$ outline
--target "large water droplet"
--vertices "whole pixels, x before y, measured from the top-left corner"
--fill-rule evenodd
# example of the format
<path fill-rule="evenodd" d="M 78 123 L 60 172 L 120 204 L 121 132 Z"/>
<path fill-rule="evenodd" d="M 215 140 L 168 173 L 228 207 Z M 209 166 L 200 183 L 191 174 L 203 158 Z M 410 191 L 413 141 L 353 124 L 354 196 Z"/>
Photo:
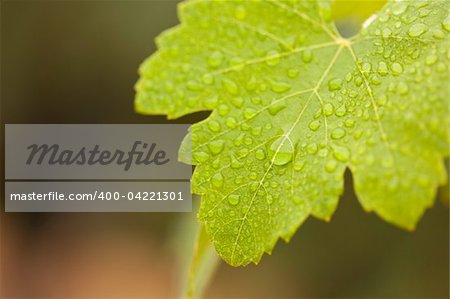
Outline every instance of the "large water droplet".
<path fill-rule="evenodd" d="M 271 144 L 269 152 L 271 157 L 271 159 L 275 165 L 284 165 L 288 163 L 292 160 L 293 156 L 294 149 L 293 146 L 290 141 L 285 135 L 281 136 Z"/>
<path fill-rule="evenodd" d="M 416 23 L 418 24 L 414 24 L 409 28 L 408 32 L 408 35 L 411 37 L 417 37 L 425 33 L 428 29 L 426 25 L 421 23 Z"/>

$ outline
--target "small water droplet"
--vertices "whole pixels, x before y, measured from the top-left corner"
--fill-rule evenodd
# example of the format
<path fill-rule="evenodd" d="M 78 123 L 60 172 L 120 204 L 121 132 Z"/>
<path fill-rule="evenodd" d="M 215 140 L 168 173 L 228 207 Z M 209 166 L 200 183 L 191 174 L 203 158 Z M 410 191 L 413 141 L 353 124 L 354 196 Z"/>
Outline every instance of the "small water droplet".
<path fill-rule="evenodd" d="M 233 155 L 231 158 L 231 168 L 236 169 L 243 167 L 243 163 L 239 160 Z"/>
<path fill-rule="evenodd" d="M 388 74 L 388 69 L 387 65 L 384 61 L 380 61 L 378 64 L 377 72 L 381 75 L 384 76 Z"/>
<path fill-rule="evenodd" d="M 394 62 L 393 64 L 392 62 L 391 68 L 392 74 L 397 75 L 401 75 L 399 74 L 403 73 L 403 67 L 400 63 Z"/>
<path fill-rule="evenodd" d="M 300 171 L 304 168 L 306 164 L 305 160 L 299 160 L 295 162 L 293 168 L 294 166 L 294 170 L 296 171 Z"/>
<path fill-rule="evenodd" d="M 227 105 L 223 104 L 219 106 L 217 110 L 219 115 L 222 116 L 226 115 L 226 113 L 227 115 L 229 111 L 229 107 Z"/>
<path fill-rule="evenodd" d="M 204 84 L 211 85 L 213 82 L 214 84 L 214 78 L 211 74 L 207 73 L 202 76 L 202 81 Z"/>
<path fill-rule="evenodd" d="M 443 39 L 445 36 L 445 34 L 440 30 L 435 30 L 432 35 L 435 39 Z"/>
<path fill-rule="evenodd" d="M 349 82 L 351 81 L 353 76 L 352 73 L 350 73 L 350 72 L 346 74 L 345 79 L 348 83 Z"/>
<path fill-rule="evenodd" d="M 279 52 L 275 50 L 272 50 L 268 52 L 266 56 L 266 64 L 270 66 L 274 66 L 278 64 L 280 61 L 280 56 Z"/>
<path fill-rule="evenodd" d="M 213 186 L 217 187 L 221 187 L 223 185 L 224 181 L 223 176 L 219 173 L 215 174 L 211 179 L 211 183 L 213 184 Z"/>
<path fill-rule="evenodd" d="M 237 126 L 237 122 L 235 118 L 231 116 L 227 118 L 225 122 L 227 126 L 228 127 L 232 129 L 236 127 Z"/>
<path fill-rule="evenodd" d="M 284 165 L 288 163 L 292 160 L 293 156 L 293 150 L 294 152 L 293 146 L 287 137 L 283 135 L 284 136 L 281 136 L 271 144 L 269 154 L 270 152 L 271 159 L 274 165 L 280 165 L 278 166 Z"/>
<path fill-rule="evenodd" d="M 232 194 L 228 196 L 228 202 L 232 205 L 234 206 L 239 204 L 240 199 L 240 195 L 234 194 Z"/>
<path fill-rule="evenodd" d="M 309 127 L 312 131 L 317 131 L 321 124 L 319 120 L 314 120 L 310 122 Z"/>
<path fill-rule="evenodd" d="M 316 143 L 311 143 L 307 145 L 306 149 L 308 153 L 312 154 L 316 154 L 318 151 L 318 147 Z"/>
<path fill-rule="evenodd" d="M 221 127 L 221 126 L 219 122 L 214 120 L 210 120 L 208 123 L 208 126 L 211 131 L 216 132 L 220 131 Z"/>
<path fill-rule="evenodd" d="M 195 161 L 197 161 L 201 163 L 206 162 L 209 158 L 209 154 L 208 154 L 204 152 L 194 152 L 192 155 Z"/>
<path fill-rule="evenodd" d="M 223 150 L 225 142 L 222 140 L 214 140 L 216 141 L 211 141 L 208 145 L 208 147 L 213 154 L 216 155 L 220 153 Z"/>
<path fill-rule="evenodd" d="M 335 112 L 336 116 L 341 117 L 345 115 L 347 111 L 345 105 L 340 106 L 339 108 L 337 108 Z"/>
<path fill-rule="evenodd" d="M 208 58 L 208 64 L 212 67 L 216 67 L 220 66 L 223 60 L 223 55 L 222 53 L 218 51 L 215 51 L 211 53 L 211 54 Z"/>
<path fill-rule="evenodd" d="M 329 116 L 333 114 L 334 112 L 334 106 L 330 103 L 325 103 L 323 107 L 323 113 L 327 116 Z"/>
<path fill-rule="evenodd" d="M 437 62 L 437 56 L 435 54 L 431 54 L 427 56 L 425 61 L 427 65 L 429 65 L 433 64 Z"/>
<path fill-rule="evenodd" d="M 233 81 L 229 79 L 225 78 L 221 80 L 224 86 L 229 93 L 233 95 L 237 95 L 239 91 L 238 88 L 237 84 Z"/>
<path fill-rule="evenodd" d="M 244 111 L 243 116 L 244 114 L 244 118 L 248 120 L 252 118 L 256 115 L 256 110 L 252 108 L 246 108 Z"/>
<path fill-rule="evenodd" d="M 350 152 L 347 148 L 338 146 L 337 145 L 334 149 L 334 151 L 333 156 L 339 161 L 344 162 L 348 161 L 348 160 L 350 156 Z"/>
<path fill-rule="evenodd" d="M 244 103 L 244 99 L 241 97 L 233 97 L 232 99 L 231 97 L 231 102 L 236 108 L 240 108 L 242 107 Z"/>
<path fill-rule="evenodd" d="M 409 90 L 409 88 L 407 84 L 403 82 L 400 82 L 397 87 L 397 89 L 400 95 L 404 95 L 408 94 Z"/>
<path fill-rule="evenodd" d="M 336 78 L 335 79 L 331 79 L 328 83 L 328 87 L 329 91 L 331 91 L 340 90 L 342 86 L 342 79 Z"/>
<path fill-rule="evenodd" d="M 382 36 L 385 38 L 387 38 L 391 36 L 392 35 L 392 31 L 388 28 L 384 28 L 382 31 Z"/>
<path fill-rule="evenodd" d="M 345 120 L 344 125 L 347 127 L 353 127 L 355 123 L 354 119 L 349 118 Z"/>
<path fill-rule="evenodd" d="M 372 65 L 370 63 L 366 62 L 364 64 L 363 62 L 362 68 L 362 72 L 365 73 L 369 73 L 371 71 L 372 67 Z"/>
<path fill-rule="evenodd" d="M 193 91 L 198 91 L 203 89 L 203 85 L 197 81 L 193 80 L 189 80 L 187 83 L 187 89 Z"/>
<path fill-rule="evenodd" d="M 370 77 L 370 82 L 375 85 L 379 85 L 381 84 L 381 80 L 380 77 L 374 74 L 373 73 Z"/>
<path fill-rule="evenodd" d="M 299 70 L 295 68 L 290 68 L 288 71 L 288 75 L 290 78 L 294 78 L 298 76 L 299 74 Z"/>
<path fill-rule="evenodd" d="M 408 31 L 408 35 L 411 37 L 417 37 L 425 33 L 428 29 L 426 25 L 421 23 L 416 23 L 411 26 Z"/>
<path fill-rule="evenodd" d="M 337 128 L 332 131 L 331 136 L 334 139 L 340 139 L 345 136 L 346 133 L 344 129 L 340 128 Z"/>
<path fill-rule="evenodd" d="M 284 100 L 280 101 L 278 101 L 275 103 L 269 106 L 268 110 L 271 115 L 275 115 L 279 113 L 279 112 L 287 107 L 286 101 Z"/>
<path fill-rule="evenodd" d="M 271 80 L 270 81 L 272 91 L 279 93 L 282 93 L 290 89 L 291 89 L 291 85 L 287 83 L 279 81 Z"/>
<path fill-rule="evenodd" d="M 403 2 L 395 2 L 391 10 L 394 15 L 398 15 L 403 14 L 406 10 L 408 6 L 408 4 Z"/>
<path fill-rule="evenodd" d="M 387 102 L 387 96 L 384 94 L 382 94 L 378 96 L 376 100 L 377 104 L 381 106 L 384 106 Z"/>
<path fill-rule="evenodd" d="M 307 49 L 308 50 L 303 51 L 302 56 L 302 60 L 306 63 L 308 63 L 312 61 L 313 59 L 313 54 L 311 50 Z"/>
<path fill-rule="evenodd" d="M 442 23 L 442 26 L 445 30 L 450 32 L 450 13 L 444 20 Z"/>
<path fill-rule="evenodd" d="M 263 160 L 265 157 L 265 153 L 263 149 L 258 149 L 255 153 L 255 155 L 256 159 L 261 160 Z"/>
<path fill-rule="evenodd" d="M 330 173 L 335 171 L 337 167 L 337 162 L 334 160 L 330 160 L 326 162 L 325 166 L 325 170 Z"/>

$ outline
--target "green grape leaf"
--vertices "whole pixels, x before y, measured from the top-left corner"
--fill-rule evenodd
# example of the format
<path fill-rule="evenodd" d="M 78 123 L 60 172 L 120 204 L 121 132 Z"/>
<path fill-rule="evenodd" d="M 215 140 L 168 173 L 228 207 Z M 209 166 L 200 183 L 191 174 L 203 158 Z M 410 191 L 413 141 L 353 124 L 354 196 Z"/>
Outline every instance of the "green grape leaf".
<path fill-rule="evenodd" d="M 179 6 L 180 25 L 163 33 L 157 40 L 158 51 L 141 65 L 135 104 L 137 112 L 147 114 L 166 114 L 170 119 L 199 111 L 212 111 L 208 118 L 193 125 L 180 150 L 180 159 L 196 166 L 192 179 L 192 192 L 202 195 L 199 217 L 218 253 L 225 261 L 234 266 L 258 263 L 264 252 L 270 253 L 279 238 L 288 241 L 297 229 L 310 215 L 328 221 L 335 210 L 343 190 L 343 175 L 346 167 L 353 173 L 355 191 L 364 209 L 375 212 L 386 221 L 409 230 L 413 229 L 425 210 L 433 204 L 437 187 L 448 180 L 442 157 L 449 155 L 450 118 L 449 113 L 449 34 L 450 30 L 449 1 L 433 1 L 389 2 L 378 12 L 365 22 L 359 34 L 349 39 L 340 36 L 331 19 L 330 2 L 324 1 L 187 1 Z"/>

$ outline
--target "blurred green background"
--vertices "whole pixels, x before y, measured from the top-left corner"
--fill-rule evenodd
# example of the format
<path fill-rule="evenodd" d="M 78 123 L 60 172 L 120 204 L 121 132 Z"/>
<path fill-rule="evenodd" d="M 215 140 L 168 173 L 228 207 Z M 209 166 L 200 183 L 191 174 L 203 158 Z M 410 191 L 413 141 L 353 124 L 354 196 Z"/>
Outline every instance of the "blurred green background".
<path fill-rule="evenodd" d="M 178 24 L 175 1 L 1 1 L 1 123 L 166 123 L 165 117 L 140 116 L 133 112 L 133 86 L 137 79 L 137 67 L 143 59 L 155 51 L 154 38 L 163 30 Z M 272 256 L 264 256 L 259 266 L 234 268 L 222 263 L 204 298 L 309 298 L 313 297 L 348 298 L 449 298 L 449 216 L 447 191 L 426 214 L 415 232 L 409 233 L 385 223 L 372 214 L 364 214 L 353 191 L 351 175 L 347 171 L 345 193 L 341 199 L 338 210 L 329 224 L 310 218 L 299 230 L 289 244 L 279 241 Z M 179 265 L 177 257 L 191 250 L 172 239 L 185 224 L 189 215 L 169 213 L 7 213 L 1 212 L 1 298 L 99 298 L 173 298 L 178 292 Z M 209 113 L 200 113 L 168 123 L 191 123 L 205 118 Z M 338 17 L 348 14 L 348 9 L 339 9 Z M 358 5 L 365 9 L 372 4 Z"/>

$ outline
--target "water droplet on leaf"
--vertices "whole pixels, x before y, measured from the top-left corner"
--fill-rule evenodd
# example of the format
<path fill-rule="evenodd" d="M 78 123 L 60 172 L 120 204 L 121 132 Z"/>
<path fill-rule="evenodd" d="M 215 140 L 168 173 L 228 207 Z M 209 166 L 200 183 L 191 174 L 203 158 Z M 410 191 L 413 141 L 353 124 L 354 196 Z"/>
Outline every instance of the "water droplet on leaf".
<path fill-rule="evenodd" d="M 423 34 L 428 30 L 426 25 L 421 23 L 416 23 L 418 24 L 414 24 L 409 28 L 408 33 L 408 35 L 411 37 L 417 37 Z"/>
<path fill-rule="evenodd" d="M 331 79 L 328 83 L 328 88 L 330 91 L 339 90 L 341 89 L 342 85 L 342 79 L 336 78 L 335 79 Z"/>
<path fill-rule="evenodd" d="M 231 205 L 235 205 L 234 206 L 239 204 L 240 199 L 240 195 L 234 194 L 232 194 L 228 196 L 228 201 Z"/>
<path fill-rule="evenodd" d="M 293 156 L 293 150 L 294 152 L 293 146 L 287 137 L 283 135 L 284 136 L 281 136 L 271 144 L 269 154 L 270 152 L 271 159 L 275 165 L 280 165 L 278 166 L 284 165 L 288 163 L 292 160 Z"/>

